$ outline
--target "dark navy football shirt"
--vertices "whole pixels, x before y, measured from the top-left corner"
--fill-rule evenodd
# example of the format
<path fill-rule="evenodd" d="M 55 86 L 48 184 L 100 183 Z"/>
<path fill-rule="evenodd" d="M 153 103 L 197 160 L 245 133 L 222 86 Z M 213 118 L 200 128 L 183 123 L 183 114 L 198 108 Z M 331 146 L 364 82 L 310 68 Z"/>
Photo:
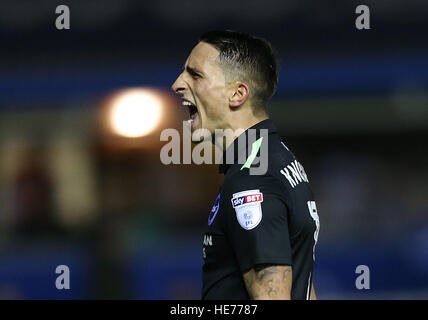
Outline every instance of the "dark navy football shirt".
<path fill-rule="evenodd" d="M 230 145 L 223 157 L 223 161 L 218 170 L 226 176 L 208 218 L 208 224 L 203 241 L 203 252 L 204 260 L 202 278 L 203 278 L 202 299 L 250 299 L 241 274 L 259 264 L 288 265 L 292 266 L 292 282 L 291 299 L 309 299 L 313 276 L 314 252 L 319 230 L 319 220 L 313 194 L 310 188 L 308 178 L 303 167 L 280 138 L 272 121 L 268 119 L 260 122 L 246 131 Z M 267 163 L 267 171 L 262 175 L 255 174 L 251 171 L 257 161 L 253 156 L 257 154 L 260 164 L 263 158 Z M 238 144 L 242 137 L 249 138 L 249 131 L 256 132 L 257 143 Z M 233 164 L 225 164 L 225 154 L 232 149 Z M 237 162 L 241 159 L 245 159 L 245 164 Z M 261 128 L 268 134 L 263 136 Z M 263 150 L 268 153 L 263 155 Z"/>

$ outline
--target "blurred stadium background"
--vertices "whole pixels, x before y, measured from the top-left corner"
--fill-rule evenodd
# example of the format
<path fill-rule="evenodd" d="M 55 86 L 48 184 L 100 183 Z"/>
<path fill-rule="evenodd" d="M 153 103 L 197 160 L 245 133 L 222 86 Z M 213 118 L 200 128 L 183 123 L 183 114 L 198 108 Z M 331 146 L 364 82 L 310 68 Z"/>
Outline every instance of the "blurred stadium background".
<path fill-rule="evenodd" d="M 276 1 L 272 0 L 239 2 L 220 0 L 210 2 L 161 0 L 153 1 L 60 1 L 1 0 L 0 8 L 0 299 L 91 299 L 95 298 L 168 299 L 196 299 L 200 297 L 203 230 L 222 179 L 215 166 L 177 165 L 163 166 L 159 160 L 161 130 L 171 127 L 180 128 L 185 115 L 169 91 L 187 56 L 202 32 L 217 28 L 243 31 L 268 38 L 277 49 L 281 65 L 279 87 L 270 107 L 271 115 L 284 139 L 304 165 L 315 193 L 321 221 L 314 280 L 319 299 L 428 299 L 428 19 L 428 3 L 424 1 Z M 109 124 L 115 95 L 131 88 L 143 89 L 160 99 L 160 119 L 151 133 L 139 138 L 126 138 L 115 133 Z M 371 11 L 371 29 L 360 31 L 355 28 L 355 7 L 360 4 L 367 4 Z M 72 29 L 60 31 L 55 28 L 55 7 L 61 4 L 69 5 Z M 57 290 L 55 268 L 62 263 L 70 267 L 71 290 Z M 357 265 L 367 265 L 370 269 L 370 290 L 356 290 Z"/>

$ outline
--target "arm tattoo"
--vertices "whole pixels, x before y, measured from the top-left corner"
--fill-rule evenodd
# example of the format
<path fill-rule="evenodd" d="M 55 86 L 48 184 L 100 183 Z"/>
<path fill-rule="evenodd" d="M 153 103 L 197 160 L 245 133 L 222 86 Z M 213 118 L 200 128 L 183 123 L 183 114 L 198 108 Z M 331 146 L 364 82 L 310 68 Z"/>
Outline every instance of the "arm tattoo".
<path fill-rule="evenodd" d="M 291 294 L 292 276 L 292 271 L 291 266 L 285 265 L 265 265 L 258 265 L 243 274 L 243 278 L 248 292 L 252 299 L 290 299 Z"/>

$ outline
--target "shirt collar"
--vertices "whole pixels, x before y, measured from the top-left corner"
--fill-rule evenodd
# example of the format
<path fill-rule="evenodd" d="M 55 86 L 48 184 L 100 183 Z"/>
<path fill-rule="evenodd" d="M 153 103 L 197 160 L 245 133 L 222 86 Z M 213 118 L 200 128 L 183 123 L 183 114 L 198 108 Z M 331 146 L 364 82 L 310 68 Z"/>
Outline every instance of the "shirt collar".
<path fill-rule="evenodd" d="M 226 174 L 227 170 L 234 164 L 238 164 L 239 155 L 244 156 L 241 154 L 245 153 L 245 160 L 249 155 L 250 148 L 248 148 L 248 140 L 247 133 L 248 135 L 248 130 L 252 129 L 256 129 L 256 137 L 260 137 L 260 129 L 267 129 L 269 135 L 273 134 L 277 132 L 275 125 L 271 119 L 267 119 L 262 121 L 261 121 L 249 128 L 233 141 L 233 143 L 227 148 L 225 152 L 223 152 L 223 156 L 220 164 L 219 165 L 219 173 Z M 226 154 L 232 152 L 232 147 L 234 152 L 233 157 L 233 163 L 226 163 Z M 245 139 L 245 144 L 238 145 L 238 141 L 241 139 Z M 245 138 L 241 137 L 241 136 L 245 135 Z"/>

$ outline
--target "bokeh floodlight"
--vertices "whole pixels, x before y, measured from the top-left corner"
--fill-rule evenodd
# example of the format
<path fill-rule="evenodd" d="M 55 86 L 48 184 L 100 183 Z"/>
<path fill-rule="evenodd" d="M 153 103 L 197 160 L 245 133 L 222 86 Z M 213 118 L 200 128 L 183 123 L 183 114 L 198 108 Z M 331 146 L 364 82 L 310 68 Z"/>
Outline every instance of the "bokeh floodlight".
<path fill-rule="evenodd" d="M 119 93 L 112 101 L 112 106 L 110 116 L 110 121 L 112 129 L 118 135 L 129 138 L 135 138 L 144 136 L 149 134 L 155 129 L 159 122 L 161 110 L 161 103 L 159 97 L 154 93 L 148 90 L 142 89 L 129 89 Z"/>

